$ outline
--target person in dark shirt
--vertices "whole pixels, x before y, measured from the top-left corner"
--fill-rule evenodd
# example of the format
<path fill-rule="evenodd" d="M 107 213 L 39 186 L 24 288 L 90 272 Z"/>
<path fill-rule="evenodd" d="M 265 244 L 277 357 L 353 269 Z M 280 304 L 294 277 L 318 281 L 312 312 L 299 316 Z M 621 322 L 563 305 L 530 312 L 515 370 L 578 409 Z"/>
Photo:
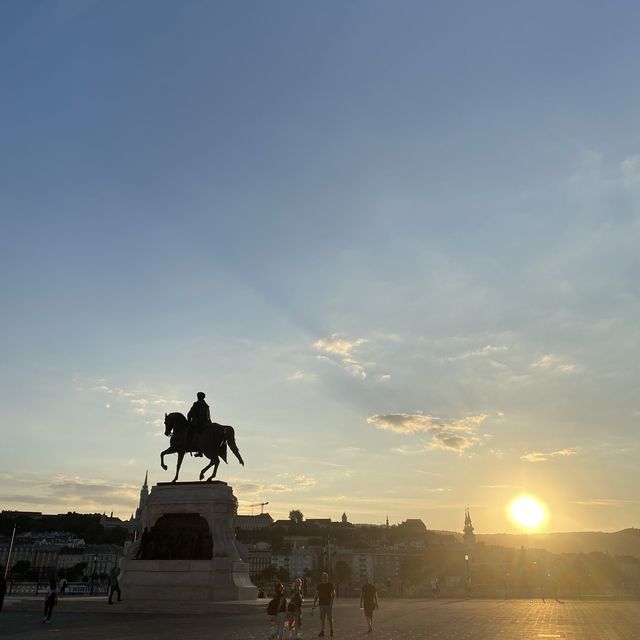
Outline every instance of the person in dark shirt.
<path fill-rule="evenodd" d="M 284 593 L 284 587 L 282 583 L 277 583 L 275 586 L 275 594 L 274 599 L 277 599 L 277 613 L 272 620 L 275 624 L 275 629 L 269 636 L 269 640 L 283 640 L 285 623 L 287 618 L 287 602 Z"/>
<path fill-rule="evenodd" d="M 360 608 L 363 608 L 368 627 L 368 633 L 371 633 L 373 629 L 373 613 L 375 608 L 378 608 L 378 602 L 377 591 L 374 585 L 366 578 L 362 588 L 360 602 Z"/>
<path fill-rule="evenodd" d="M 332 607 L 335 595 L 334 587 L 330 581 L 327 572 L 322 574 L 322 582 L 318 584 L 314 598 L 313 607 L 318 603 L 320 612 L 321 630 L 318 636 L 324 638 L 325 624 L 328 619 L 330 631 L 330 636 L 334 636 L 334 630 L 332 612 Z"/>

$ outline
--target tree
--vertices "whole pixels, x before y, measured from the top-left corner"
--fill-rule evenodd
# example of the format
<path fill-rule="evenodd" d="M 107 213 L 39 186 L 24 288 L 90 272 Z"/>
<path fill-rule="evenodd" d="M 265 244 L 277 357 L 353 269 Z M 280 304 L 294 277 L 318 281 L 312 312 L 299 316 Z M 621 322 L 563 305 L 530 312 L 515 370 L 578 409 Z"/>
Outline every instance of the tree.
<path fill-rule="evenodd" d="M 297 525 L 302 524 L 304 517 L 303 513 L 298 509 L 294 509 L 296 510 L 291 510 L 289 514 L 289 518 L 293 523 Z"/>

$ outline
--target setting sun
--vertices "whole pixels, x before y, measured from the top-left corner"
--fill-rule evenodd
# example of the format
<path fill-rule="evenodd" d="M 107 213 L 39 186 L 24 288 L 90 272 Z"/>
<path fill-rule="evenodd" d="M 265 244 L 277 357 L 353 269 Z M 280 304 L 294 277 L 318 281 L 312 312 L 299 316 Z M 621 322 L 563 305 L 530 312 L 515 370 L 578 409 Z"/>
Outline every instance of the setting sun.
<path fill-rule="evenodd" d="M 546 519 L 547 515 L 545 506 L 539 501 L 533 497 L 524 495 L 526 496 L 520 496 L 514 499 L 509 506 L 508 511 L 511 518 L 519 528 L 532 529 L 538 529 Z"/>

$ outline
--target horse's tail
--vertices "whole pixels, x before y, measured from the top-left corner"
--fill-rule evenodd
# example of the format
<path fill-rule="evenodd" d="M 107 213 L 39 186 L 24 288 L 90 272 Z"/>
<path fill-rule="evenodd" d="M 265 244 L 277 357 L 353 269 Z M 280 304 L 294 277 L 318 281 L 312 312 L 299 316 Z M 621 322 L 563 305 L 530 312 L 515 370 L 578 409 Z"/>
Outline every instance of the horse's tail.
<path fill-rule="evenodd" d="M 223 439 L 218 449 L 218 454 L 221 459 L 226 463 L 224 464 L 228 464 L 227 457 L 227 444 L 226 439 Z"/>
<path fill-rule="evenodd" d="M 235 439 L 235 432 L 233 426 L 225 426 L 225 444 L 227 444 L 238 460 L 242 465 L 244 462 L 237 446 Z"/>

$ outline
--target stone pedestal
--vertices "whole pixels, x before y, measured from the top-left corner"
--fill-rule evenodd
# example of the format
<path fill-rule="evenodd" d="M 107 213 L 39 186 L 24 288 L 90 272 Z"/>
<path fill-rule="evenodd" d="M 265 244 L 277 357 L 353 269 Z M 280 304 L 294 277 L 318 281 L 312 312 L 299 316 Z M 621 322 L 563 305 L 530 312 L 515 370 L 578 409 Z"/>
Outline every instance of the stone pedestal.
<path fill-rule="evenodd" d="M 138 601 L 206 602 L 237 600 L 254 600 L 258 591 L 249 579 L 249 564 L 242 559 L 235 537 L 234 520 L 237 503 L 230 486 L 223 482 L 210 482 L 160 483 L 153 487 L 141 513 L 141 529 L 152 533 L 156 543 L 150 545 L 143 543 L 142 554 L 139 541 L 133 544 L 125 551 L 119 582 L 127 602 Z M 187 535 L 183 531 L 192 532 L 194 523 L 200 527 L 197 537 Z M 191 528 L 179 530 L 180 522 Z M 165 542 L 157 543 L 161 537 Z"/>

